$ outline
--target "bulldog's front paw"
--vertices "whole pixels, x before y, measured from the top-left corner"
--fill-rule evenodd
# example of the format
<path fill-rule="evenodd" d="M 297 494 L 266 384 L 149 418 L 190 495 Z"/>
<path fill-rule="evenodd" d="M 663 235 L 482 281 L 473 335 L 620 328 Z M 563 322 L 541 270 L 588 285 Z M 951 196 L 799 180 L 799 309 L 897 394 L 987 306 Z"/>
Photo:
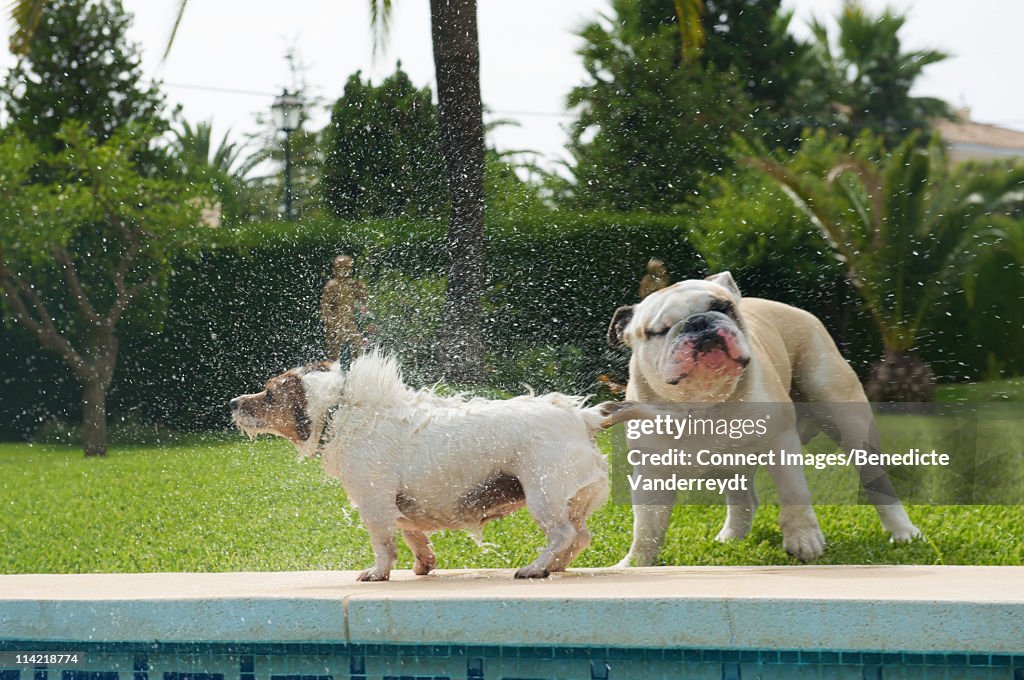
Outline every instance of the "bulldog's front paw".
<path fill-rule="evenodd" d="M 371 582 L 388 581 L 390 576 L 390 571 L 378 571 L 373 568 L 362 571 L 357 577 L 357 581 L 362 582 Z"/>
<path fill-rule="evenodd" d="M 748 533 L 748 530 L 726 526 L 722 528 L 715 538 L 716 542 L 724 543 L 735 540 L 739 540 L 745 538 Z"/>
<path fill-rule="evenodd" d="M 547 578 L 550 573 L 548 569 L 537 565 L 532 564 L 521 568 L 516 571 L 514 577 L 519 579 Z"/>
<path fill-rule="evenodd" d="M 795 529 L 784 532 L 783 545 L 785 551 L 803 562 L 811 561 L 823 555 L 825 544 L 825 539 L 819 527 L 815 526 Z"/>
<path fill-rule="evenodd" d="M 890 543 L 907 543 L 917 539 L 923 539 L 924 535 L 917 527 L 912 524 L 907 524 L 906 526 L 893 529 L 890 536 Z"/>

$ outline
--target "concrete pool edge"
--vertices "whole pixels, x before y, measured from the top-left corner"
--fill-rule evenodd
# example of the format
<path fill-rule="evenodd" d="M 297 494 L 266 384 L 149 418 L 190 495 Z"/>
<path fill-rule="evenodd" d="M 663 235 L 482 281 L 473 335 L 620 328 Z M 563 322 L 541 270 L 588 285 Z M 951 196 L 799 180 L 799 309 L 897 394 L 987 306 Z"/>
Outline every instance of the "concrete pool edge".
<path fill-rule="evenodd" d="M 355 584 L 355 572 L 311 572 L 179 574 L 33 575 L 0 576 L 0 640 L 136 642 L 306 642 L 517 645 L 591 645 L 638 648 L 683 647 L 726 649 L 779 649 L 1005 653 L 1024 654 L 1024 567 L 799 566 L 791 567 L 667 567 L 628 570 L 580 569 L 542 581 L 513 581 L 510 570 L 448 570 L 423 578 L 399 570 L 391 583 Z"/>

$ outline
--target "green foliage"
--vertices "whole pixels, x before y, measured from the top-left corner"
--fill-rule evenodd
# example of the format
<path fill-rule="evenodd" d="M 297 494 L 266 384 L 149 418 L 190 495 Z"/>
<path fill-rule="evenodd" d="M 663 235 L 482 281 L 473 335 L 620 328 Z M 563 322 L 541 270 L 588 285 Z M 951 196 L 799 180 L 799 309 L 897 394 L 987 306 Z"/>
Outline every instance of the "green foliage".
<path fill-rule="evenodd" d="M 333 107 L 330 123 L 324 134 L 325 157 L 323 164 L 321 187 L 324 198 L 335 215 L 343 219 L 389 218 L 402 215 L 426 217 L 447 215 L 449 199 L 440 144 L 437 109 L 432 100 L 429 88 L 417 89 L 398 65 L 398 69 L 378 86 L 363 80 L 359 72 L 352 75 L 346 83 L 343 95 Z"/>
<path fill-rule="evenodd" d="M 807 216 L 793 210 L 791 201 L 781 189 L 762 174 L 747 167 L 739 167 L 732 175 L 708 178 L 701 190 L 707 201 L 695 211 L 689 236 L 691 243 L 707 264 L 709 271 L 731 270 L 745 293 L 760 295 L 806 307 L 806 297 L 812 291 L 835 291 L 843 282 L 843 269 L 831 254 L 827 243 Z"/>
<path fill-rule="evenodd" d="M 82 122 L 68 121 L 55 136 L 62 150 L 46 154 L 15 131 L 0 141 L 0 191 L 6 199 L 0 216 L 5 234 L 0 259 L 13 274 L 29 276 L 54 265 L 55 252 L 63 252 L 84 276 L 84 292 L 89 300 L 98 301 L 116 298 L 114 275 L 120 270 L 127 287 L 156 274 L 168 257 L 167 249 L 192 237 L 196 214 L 188 205 L 189 191 L 179 182 L 143 174 L 133 160 L 152 143 L 151 129 L 119 128 L 105 141 L 99 142 Z M 31 169 L 42 167 L 49 174 L 70 178 L 66 183 L 46 184 L 27 182 Z M 131 269 L 119 270 L 129 253 Z"/>
<path fill-rule="evenodd" d="M 615 0 L 612 4 L 614 16 L 587 25 L 579 33 L 586 43 L 580 50 L 589 81 L 571 91 L 567 103 L 580 111 L 569 146 L 574 180 L 562 201 L 573 207 L 606 210 L 668 212 L 681 208 L 697 187 L 701 173 L 721 171 L 728 163 L 727 148 L 731 134 L 748 129 L 753 103 L 732 75 L 709 68 L 686 67 L 678 56 L 679 34 L 673 26 L 655 22 L 632 0 Z"/>
<path fill-rule="evenodd" d="M 868 129 L 884 136 L 889 146 L 896 146 L 912 129 L 928 130 L 932 119 L 952 115 L 948 104 L 935 98 L 911 96 L 910 91 L 927 66 L 946 60 L 949 55 L 938 50 L 903 51 L 899 34 L 907 19 L 905 15 L 895 14 L 886 8 L 880 15 L 871 14 L 859 0 L 846 0 L 838 18 L 838 35 L 833 39 L 823 24 L 815 20 L 811 25 L 814 41 L 813 48 L 817 67 L 806 86 L 824 93 L 835 108 L 835 124 L 849 135 Z"/>
<path fill-rule="evenodd" d="M 781 0 L 705 0 L 706 10 L 703 19 L 707 40 L 702 55 L 705 64 L 714 65 L 719 72 L 734 72 L 754 102 L 758 104 L 758 117 L 775 116 L 783 121 L 805 118 L 809 113 L 797 97 L 799 83 L 806 75 L 809 47 L 795 38 L 788 30 L 793 13 L 781 11 Z"/>
<path fill-rule="evenodd" d="M 106 396 L 116 368 L 119 344 L 118 331 L 127 312 L 138 327 L 154 327 L 164 300 L 153 295 L 167 280 L 168 247 L 190 237 L 197 217 L 188 192 L 181 184 L 141 173 L 135 161 L 152 141 L 147 130 L 121 128 L 102 144 L 81 124 L 69 120 L 58 134 L 59 152 L 43 154 L 15 131 L 0 141 L 0 193 L 6 199 L 0 222 L 5 238 L 0 247 L 0 286 L 4 293 L 3 313 L 31 334 L 39 347 L 59 357 L 65 364 L 60 376 L 71 372 L 82 389 L 84 447 L 89 455 L 103 455 L 106 449 Z M 28 171 L 69 179 L 60 184 L 24 183 Z"/>
<path fill-rule="evenodd" d="M 177 165 L 176 172 L 199 192 L 213 196 L 219 204 L 221 223 L 233 224 L 238 222 L 251 198 L 248 177 L 255 165 L 265 159 L 259 153 L 243 158 L 244 146 L 229 140 L 229 133 L 225 133 L 217 145 L 213 145 L 212 122 L 201 122 L 193 126 L 187 121 L 181 120 L 173 131 L 170 153 Z"/>
<path fill-rule="evenodd" d="M 20 132 L 45 152 L 58 151 L 61 143 L 57 133 L 67 120 L 83 121 L 92 136 L 103 142 L 124 126 L 145 126 L 160 132 L 167 127 L 161 116 L 165 101 L 157 86 L 145 84 L 138 47 L 127 42 L 127 33 L 131 20 L 119 0 L 52 0 L 40 14 L 35 36 L 24 54 L 9 71 L 0 90 L 0 100 L 10 116 L 9 127 Z"/>
<path fill-rule="evenodd" d="M 881 147 L 873 137 L 866 135 L 853 142 L 840 138 L 830 140 L 820 133 L 796 155 L 791 167 L 769 160 L 753 160 L 753 164 L 769 174 L 826 238 L 870 312 L 888 351 L 905 352 L 914 346 L 924 322 L 949 299 L 982 255 L 991 254 L 1001 235 L 991 228 L 992 217 L 1013 208 L 1024 183 L 1024 165 L 1008 171 L 965 166 L 951 171 L 937 139 L 922 149 L 914 135 L 878 161 L 871 158 Z M 823 173 L 815 170 L 795 170 L 808 155 L 818 162 L 829 155 L 816 153 L 824 145 L 846 158 Z"/>
<path fill-rule="evenodd" d="M 163 423 L 175 429 L 192 430 L 224 427 L 227 401 L 288 367 L 323 357 L 323 336 L 318 311 L 321 289 L 328 276 L 330 259 L 340 252 L 355 254 L 358 271 L 373 292 L 368 306 L 388 349 L 400 349 L 416 384 L 429 384 L 441 378 L 429 330 L 438 318 L 445 265 L 445 223 L 394 221 L 344 223 L 328 220 L 305 220 L 293 223 L 256 223 L 199 232 L 203 236 L 179 247 L 166 265 L 168 306 L 156 325 L 126 327 L 121 335 L 121 366 L 109 395 L 112 413 L 146 423 Z M 701 268 L 685 240 L 687 221 L 676 218 L 619 215 L 542 213 L 525 220 L 522 216 L 489 223 L 488 280 L 484 304 L 486 346 L 496 371 L 487 380 L 519 394 L 523 373 L 504 379 L 508 356 L 543 345 L 580 347 L 583 359 L 563 381 L 586 393 L 601 372 L 625 376 L 625 353 L 611 351 L 604 342 L 607 325 L 614 307 L 636 301 L 638 283 L 647 259 L 660 255 L 676 275 L 698 273 Z M 16 433 L 32 432 L 50 412 L 67 419 L 68 394 L 53 391 L 62 373 L 20 341 L 8 344 L 13 349 L 2 370 L 18 380 L 18 389 L 0 393 L 0 420 Z M 0 332 L 16 339 L 23 337 L 17 328 Z"/>
<path fill-rule="evenodd" d="M 427 384 L 438 379 L 436 355 L 442 322 L 445 290 L 445 278 L 435 275 L 410 275 L 399 270 L 387 268 L 378 273 L 367 293 L 372 309 L 366 322 L 368 338 L 371 342 L 392 352 L 399 358 L 403 373 L 408 379 L 421 384 Z"/>

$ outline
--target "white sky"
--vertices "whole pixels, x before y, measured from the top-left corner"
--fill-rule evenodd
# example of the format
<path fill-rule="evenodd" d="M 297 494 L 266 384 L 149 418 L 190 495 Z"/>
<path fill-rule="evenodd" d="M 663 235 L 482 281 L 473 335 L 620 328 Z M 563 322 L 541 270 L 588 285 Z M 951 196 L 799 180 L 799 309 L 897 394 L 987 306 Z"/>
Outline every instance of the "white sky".
<path fill-rule="evenodd" d="M 292 82 L 284 55 L 293 45 L 305 66 L 310 93 L 330 102 L 338 97 L 348 76 L 359 68 L 376 82 L 393 71 L 398 58 L 415 83 L 434 85 L 427 0 L 397 0 L 388 49 L 374 58 L 367 9 L 370 0 L 309 0 L 230 2 L 223 0 L 191 0 L 167 62 L 160 61 L 179 0 L 124 0 L 125 7 L 136 16 L 131 36 L 143 47 L 145 73 L 163 80 L 170 103 L 181 103 L 189 121 L 213 119 L 215 133 L 253 131 L 255 112 L 268 110 L 275 94 Z M 584 79 L 575 30 L 607 8 L 609 0 L 478 0 L 483 100 L 495 117 L 517 120 L 522 126 L 500 128 L 493 137 L 500 149 L 536 149 L 550 162 L 564 156 L 565 129 L 571 117 L 565 115 L 564 100 L 569 90 Z M 1024 130 L 1024 0 L 888 0 L 866 0 L 873 10 L 888 5 L 911 13 L 902 35 L 905 49 L 934 47 L 953 53 L 951 60 L 928 68 L 915 93 L 941 97 L 957 106 L 970 105 L 974 119 Z M 784 0 L 784 6 L 796 10 L 793 29 L 805 37 L 808 17 L 834 17 L 842 0 Z M 13 59 L 4 46 L 0 66 L 7 68 Z M 325 112 L 313 116 L 318 125 L 327 121 Z"/>

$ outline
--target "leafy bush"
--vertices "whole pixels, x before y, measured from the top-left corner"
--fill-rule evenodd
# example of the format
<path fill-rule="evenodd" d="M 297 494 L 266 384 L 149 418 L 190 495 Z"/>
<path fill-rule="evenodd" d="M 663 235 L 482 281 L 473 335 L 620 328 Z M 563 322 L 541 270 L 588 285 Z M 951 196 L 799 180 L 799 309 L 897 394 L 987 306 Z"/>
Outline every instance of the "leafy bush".
<path fill-rule="evenodd" d="M 356 72 L 348 79 L 342 96 L 333 107 L 330 123 L 325 131 L 325 156 L 321 186 L 325 200 L 337 217 L 344 219 L 357 219 L 406 215 L 437 216 L 445 214 L 449 201 L 441 152 L 437 110 L 429 88 L 417 89 L 400 67 L 377 87 Z"/>

